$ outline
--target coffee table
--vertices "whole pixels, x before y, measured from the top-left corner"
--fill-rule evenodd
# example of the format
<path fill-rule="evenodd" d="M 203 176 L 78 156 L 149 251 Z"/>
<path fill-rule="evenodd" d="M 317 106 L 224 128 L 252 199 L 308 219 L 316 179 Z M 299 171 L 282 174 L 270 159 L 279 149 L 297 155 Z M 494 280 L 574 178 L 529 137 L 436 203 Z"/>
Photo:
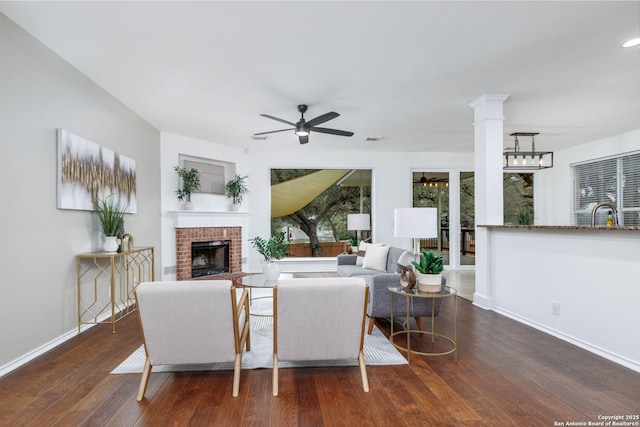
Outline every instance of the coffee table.
<path fill-rule="evenodd" d="M 273 289 L 281 279 L 292 279 L 294 274 L 288 273 L 281 273 L 277 280 L 266 280 L 264 274 L 252 274 L 241 277 L 237 280 L 237 284 L 249 289 L 249 296 L 251 307 L 257 307 L 257 310 L 250 309 L 250 315 L 258 317 L 273 317 L 273 304 L 270 304 L 270 308 L 262 307 L 264 304 L 259 303 L 260 300 L 273 298 Z M 253 297 L 253 289 L 270 289 L 272 292 L 259 292 L 260 296 Z"/>

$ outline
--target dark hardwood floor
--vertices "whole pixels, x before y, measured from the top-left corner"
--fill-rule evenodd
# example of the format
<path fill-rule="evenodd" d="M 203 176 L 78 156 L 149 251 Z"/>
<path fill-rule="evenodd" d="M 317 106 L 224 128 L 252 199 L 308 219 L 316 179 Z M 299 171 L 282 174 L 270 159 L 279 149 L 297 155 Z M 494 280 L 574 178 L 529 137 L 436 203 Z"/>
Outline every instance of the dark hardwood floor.
<path fill-rule="evenodd" d="M 458 299 L 459 361 L 455 362 L 452 356 L 433 358 L 412 356 L 410 366 L 369 366 L 368 370 L 371 392 L 363 393 L 358 368 L 280 369 L 280 396 L 271 396 L 271 369 L 242 370 L 239 397 L 231 397 L 232 372 L 152 373 L 145 400 L 136 403 L 135 397 L 140 374 L 110 375 L 111 371 L 142 343 L 137 314 L 127 317 L 117 324 L 117 334 L 112 334 L 109 325 L 98 325 L 0 379 L 0 426 L 379 426 L 554 426 L 569 422 L 598 422 L 600 416 L 620 415 L 632 417 L 640 413 L 640 374 L 502 316 L 480 309 L 463 299 Z M 436 323 L 437 329 L 450 332 L 452 327 L 452 301 L 447 301 Z M 428 338 L 415 336 L 412 342 L 428 346 Z M 383 320 L 376 324 L 388 335 L 389 323 Z"/>

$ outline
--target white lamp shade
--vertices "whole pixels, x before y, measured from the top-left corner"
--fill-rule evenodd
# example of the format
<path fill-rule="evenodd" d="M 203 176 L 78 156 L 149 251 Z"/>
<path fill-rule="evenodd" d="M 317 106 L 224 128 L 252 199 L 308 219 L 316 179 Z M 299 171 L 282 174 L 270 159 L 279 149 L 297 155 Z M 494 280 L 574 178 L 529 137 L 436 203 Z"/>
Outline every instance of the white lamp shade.
<path fill-rule="evenodd" d="M 347 214 L 347 230 L 358 230 L 360 231 L 365 230 L 370 230 L 370 214 Z"/>
<path fill-rule="evenodd" d="M 437 208 L 396 208 L 394 211 L 394 237 L 423 238 L 433 238 L 438 237 Z"/>

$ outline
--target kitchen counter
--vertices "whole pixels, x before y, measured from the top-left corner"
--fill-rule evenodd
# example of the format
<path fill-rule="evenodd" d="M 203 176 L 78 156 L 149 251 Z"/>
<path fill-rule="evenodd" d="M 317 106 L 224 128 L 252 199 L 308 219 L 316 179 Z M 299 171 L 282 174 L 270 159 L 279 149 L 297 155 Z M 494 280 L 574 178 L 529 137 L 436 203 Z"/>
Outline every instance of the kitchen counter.
<path fill-rule="evenodd" d="M 541 230 L 577 230 L 600 231 L 604 230 L 609 231 L 640 231 L 640 226 L 616 226 L 612 227 L 600 226 L 588 226 L 582 225 L 578 226 L 566 225 L 478 225 L 478 227 L 483 227 L 493 229 L 512 229 L 516 230 L 520 229 Z"/>
<path fill-rule="evenodd" d="M 636 371 L 640 373 L 640 340 L 634 339 L 631 332 L 638 334 L 635 325 L 640 325 L 640 278 L 640 226 L 608 227 L 604 226 L 538 225 L 525 226 L 479 225 L 476 230 L 476 289 L 474 295 L 474 304 L 492 310 L 553 335 Z M 480 253 L 478 242 L 480 238 L 486 240 L 485 249 Z"/>

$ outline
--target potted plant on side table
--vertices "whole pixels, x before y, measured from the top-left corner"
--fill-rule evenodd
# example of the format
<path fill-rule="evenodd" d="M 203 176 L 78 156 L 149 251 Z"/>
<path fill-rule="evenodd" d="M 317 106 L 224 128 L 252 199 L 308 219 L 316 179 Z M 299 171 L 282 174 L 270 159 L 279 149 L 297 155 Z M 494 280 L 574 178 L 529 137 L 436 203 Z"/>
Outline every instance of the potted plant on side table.
<path fill-rule="evenodd" d="M 225 193 L 226 197 L 232 199 L 232 203 L 230 209 L 233 211 L 237 211 L 244 197 L 248 192 L 248 188 L 246 182 L 248 175 L 242 176 L 236 174 L 234 178 L 228 181 L 225 186 Z"/>
<path fill-rule="evenodd" d="M 194 208 L 190 198 L 192 193 L 198 191 L 200 188 L 200 178 L 199 171 L 194 168 L 189 169 L 175 165 L 174 171 L 175 170 L 182 182 L 182 187 L 175 191 L 179 201 L 183 202 L 183 209 L 187 210 L 191 210 Z"/>
<path fill-rule="evenodd" d="M 431 251 L 427 251 L 423 249 L 418 262 L 412 260 L 412 264 L 416 271 L 416 278 L 418 283 L 418 287 L 421 292 L 434 293 L 440 292 L 442 287 L 442 281 L 443 261 L 442 256 L 437 255 Z"/>
<path fill-rule="evenodd" d="M 263 268 L 263 273 L 265 276 L 265 280 L 277 280 L 280 274 L 280 266 L 274 262 L 286 256 L 290 246 L 285 240 L 285 233 L 282 232 L 267 239 L 260 237 L 259 236 L 249 240 L 252 245 L 262 256 L 265 261 Z"/>
<path fill-rule="evenodd" d="M 118 252 L 119 244 L 116 238 L 124 233 L 124 225 L 126 206 L 124 206 L 117 200 L 112 199 L 113 195 L 110 195 L 101 200 L 96 203 L 96 210 L 100 224 L 101 230 L 105 237 L 103 249 L 108 253 Z"/>

